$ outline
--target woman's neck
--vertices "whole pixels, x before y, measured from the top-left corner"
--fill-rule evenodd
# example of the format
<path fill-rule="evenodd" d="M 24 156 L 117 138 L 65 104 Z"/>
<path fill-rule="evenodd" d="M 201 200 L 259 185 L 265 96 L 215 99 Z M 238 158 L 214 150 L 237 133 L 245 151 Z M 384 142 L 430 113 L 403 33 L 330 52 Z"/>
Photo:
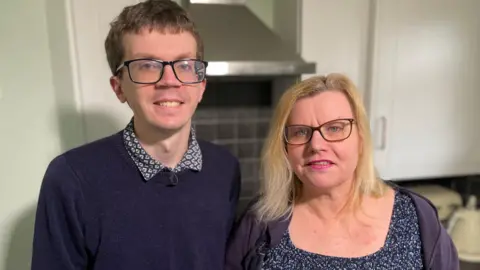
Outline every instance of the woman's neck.
<path fill-rule="evenodd" d="M 343 183 L 343 184 L 334 188 L 320 191 L 320 190 L 310 187 L 304 187 L 297 205 L 320 219 L 325 220 L 337 219 L 341 217 L 352 213 L 352 209 L 348 208 L 349 198 L 351 198 L 351 190 L 352 186 L 351 183 Z"/>

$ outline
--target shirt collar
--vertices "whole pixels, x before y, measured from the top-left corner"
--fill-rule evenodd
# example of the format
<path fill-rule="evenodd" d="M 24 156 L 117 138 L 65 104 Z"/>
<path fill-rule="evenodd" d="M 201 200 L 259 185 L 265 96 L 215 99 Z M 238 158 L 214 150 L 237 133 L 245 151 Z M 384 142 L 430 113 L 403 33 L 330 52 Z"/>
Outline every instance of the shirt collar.
<path fill-rule="evenodd" d="M 171 171 L 176 173 L 188 169 L 196 171 L 200 171 L 202 167 L 202 154 L 196 137 L 195 130 L 192 125 L 190 133 L 188 149 L 184 154 L 180 162 L 174 168 L 170 168 L 157 161 L 148 154 L 141 145 L 134 131 L 134 127 L 133 118 L 132 119 L 123 131 L 123 137 L 125 148 L 141 173 L 144 179 L 147 181 L 154 177 L 159 171 Z"/>

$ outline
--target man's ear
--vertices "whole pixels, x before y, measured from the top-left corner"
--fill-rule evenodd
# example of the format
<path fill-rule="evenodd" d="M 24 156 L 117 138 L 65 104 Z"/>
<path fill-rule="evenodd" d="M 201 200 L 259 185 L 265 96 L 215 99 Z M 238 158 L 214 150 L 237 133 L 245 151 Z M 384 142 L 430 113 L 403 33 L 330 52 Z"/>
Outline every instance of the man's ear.
<path fill-rule="evenodd" d="M 127 101 L 122 88 L 120 80 L 117 76 L 112 76 L 110 79 L 110 83 L 111 87 L 118 99 L 121 103 L 125 103 Z"/>
<path fill-rule="evenodd" d="M 205 78 L 200 84 L 199 87 L 200 94 L 199 92 L 198 101 L 196 102 L 200 103 L 203 97 L 204 92 L 205 92 L 207 81 Z"/>

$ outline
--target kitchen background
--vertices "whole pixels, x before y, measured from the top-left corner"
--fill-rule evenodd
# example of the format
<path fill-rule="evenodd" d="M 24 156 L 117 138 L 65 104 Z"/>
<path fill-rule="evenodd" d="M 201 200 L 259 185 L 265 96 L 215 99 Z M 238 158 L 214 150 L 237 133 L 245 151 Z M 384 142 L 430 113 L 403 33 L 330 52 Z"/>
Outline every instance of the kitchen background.
<path fill-rule="evenodd" d="M 272 107 L 283 90 L 297 80 L 318 73 L 342 72 L 350 76 L 362 91 L 370 114 L 375 144 L 375 161 L 382 177 L 413 188 L 432 199 L 447 227 L 449 219 L 455 212 L 459 226 L 451 232 L 463 252 L 465 261 L 461 269 L 480 269 L 473 261 L 480 261 L 480 214 L 474 210 L 456 210 L 464 207 L 471 195 L 480 195 L 480 127 L 478 118 L 480 111 L 480 1 L 472 0 L 297 0 L 248 0 L 245 5 L 214 5 L 205 3 L 213 0 L 176 0 L 191 11 L 206 39 L 206 59 L 212 61 L 206 95 L 194 120 L 200 137 L 227 146 L 241 160 L 243 177 L 242 204 L 250 199 L 257 187 L 259 155 L 268 126 Z M 103 50 L 103 41 L 110 22 L 122 7 L 138 0 L 17 0 L 0 2 L 0 124 L 0 270 L 29 269 L 30 251 L 36 201 L 43 174 L 48 163 L 54 156 L 68 149 L 111 133 L 124 127 L 130 117 L 129 110 L 117 102 L 108 85 L 109 73 Z M 235 2 L 239 4 L 242 0 L 216 0 L 212 2 Z M 223 23 L 228 18 L 237 23 Z"/>

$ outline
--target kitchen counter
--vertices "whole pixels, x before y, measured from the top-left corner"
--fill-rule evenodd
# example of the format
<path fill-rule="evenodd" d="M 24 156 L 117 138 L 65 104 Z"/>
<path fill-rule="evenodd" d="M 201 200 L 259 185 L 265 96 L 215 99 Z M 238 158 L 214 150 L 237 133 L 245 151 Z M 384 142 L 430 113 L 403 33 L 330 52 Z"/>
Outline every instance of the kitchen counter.
<path fill-rule="evenodd" d="M 465 262 L 461 262 L 460 265 L 460 270 L 480 270 L 480 263 L 473 263 Z"/>

